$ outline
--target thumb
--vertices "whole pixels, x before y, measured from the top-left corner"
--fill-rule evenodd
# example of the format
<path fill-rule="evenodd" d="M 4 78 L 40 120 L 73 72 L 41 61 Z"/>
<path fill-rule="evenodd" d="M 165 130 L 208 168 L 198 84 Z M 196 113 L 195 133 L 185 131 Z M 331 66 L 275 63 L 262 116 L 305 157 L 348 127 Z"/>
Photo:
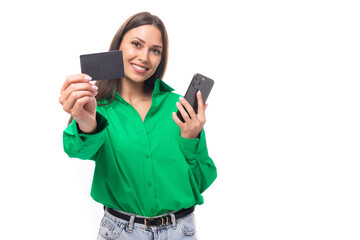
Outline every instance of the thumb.
<path fill-rule="evenodd" d="M 208 106 L 207 102 L 204 107 L 204 110 L 206 110 Z"/>

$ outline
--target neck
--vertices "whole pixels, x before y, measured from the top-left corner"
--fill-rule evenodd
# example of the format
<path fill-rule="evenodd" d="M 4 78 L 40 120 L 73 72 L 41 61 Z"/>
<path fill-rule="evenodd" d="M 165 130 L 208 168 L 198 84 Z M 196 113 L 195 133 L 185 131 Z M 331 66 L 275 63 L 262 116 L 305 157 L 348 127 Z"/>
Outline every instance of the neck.
<path fill-rule="evenodd" d="M 141 101 L 146 100 L 150 97 L 151 98 L 152 93 L 152 89 L 143 82 L 138 83 L 130 81 L 125 78 L 123 78 L 119 87 L 118 92 L 123 99 L 130 103 L 136 101 Z"/>

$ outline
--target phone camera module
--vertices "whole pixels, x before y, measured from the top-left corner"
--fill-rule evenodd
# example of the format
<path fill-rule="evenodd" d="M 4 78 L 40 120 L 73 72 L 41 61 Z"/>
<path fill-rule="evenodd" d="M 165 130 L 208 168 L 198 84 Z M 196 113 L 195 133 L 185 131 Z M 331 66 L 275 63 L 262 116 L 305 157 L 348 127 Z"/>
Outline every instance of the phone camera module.
<path fill-rule="evenodd" d="M 205 80 L 206 81 L 204 77 L 200 76 L 197 76 L 194 82 L 193 87 L 197 89 L 203 88 L 205 84 Z"/>

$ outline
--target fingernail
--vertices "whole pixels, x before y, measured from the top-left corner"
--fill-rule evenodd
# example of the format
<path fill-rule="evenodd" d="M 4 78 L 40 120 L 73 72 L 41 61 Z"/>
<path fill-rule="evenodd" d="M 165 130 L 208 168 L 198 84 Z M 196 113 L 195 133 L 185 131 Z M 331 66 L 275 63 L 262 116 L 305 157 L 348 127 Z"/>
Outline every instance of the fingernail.
<path fill-rule="evenodd" d="M 179 97 L 180 102 L 181 101 L 184 101 L 184 98 L 183 97 Z"/>
<path fill-rule="evenodd" d="M 180 106 L 180 103 L 178 102 L 175 103 L 177 104 L 175 105 Z"/>
<path fill-rule="evenodd" d="M 98 90 L 98 87 L 95 85 L 90 86 L 93 88 L 91 89 Z"/>
<path fill-rule="evenodd" d="M 201 95 L 201 91 L 199 89 L 197 93 L 199 95 Z"/>
<path fill-rule="evenodd" d="M 86 75 L 84 78 L 86 79 L 84 80 L 90 81 L 93 79 L 91 77 Z"/>

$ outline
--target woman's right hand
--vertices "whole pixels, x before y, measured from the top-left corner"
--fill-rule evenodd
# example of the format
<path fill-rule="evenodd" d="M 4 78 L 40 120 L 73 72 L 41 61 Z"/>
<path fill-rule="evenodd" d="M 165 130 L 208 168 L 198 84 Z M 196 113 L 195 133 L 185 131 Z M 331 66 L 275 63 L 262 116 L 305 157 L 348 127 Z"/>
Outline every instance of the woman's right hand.
<path fill-rule="evenodd" d="M 98 87 L 91 83 L 90 84 L 91 77 L 85 74 L 75 74 L 67 77 L 61 89 L 61 95 L 59 99 L 60 104 L 62 104 L 64 111 L 70 114 L 75 120 L 78 124 L 81 131 L 87 133 L 95 131 L 97 126 L 96 117 L 96 109 L 97 103 L 95 97 L 97 94 Z"/>

